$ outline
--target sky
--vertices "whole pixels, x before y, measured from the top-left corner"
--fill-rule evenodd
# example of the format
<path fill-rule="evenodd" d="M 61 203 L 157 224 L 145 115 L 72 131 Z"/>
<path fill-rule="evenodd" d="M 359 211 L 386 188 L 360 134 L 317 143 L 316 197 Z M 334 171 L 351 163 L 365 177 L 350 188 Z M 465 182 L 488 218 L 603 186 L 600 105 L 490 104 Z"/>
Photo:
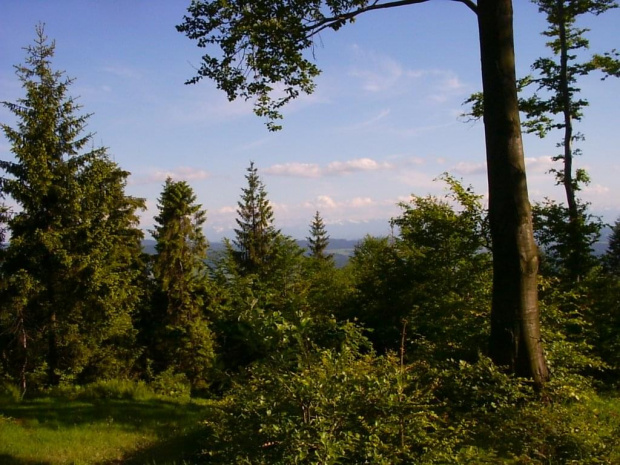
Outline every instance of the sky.
<path fill-rule="evenodd" d="M 266 187 L 278 228 L 298 239 L 307 236 L 312 217 L 318 209 L 332 238 L 358 239 L 367 234 L 388 235 L 389 219 L 399 214 L 398 202 L 406 202 L 413 195 L 445 195 L 445 184 L 436 179 L 446 171 L 487 198 L 483 124 L 462 118 L 464 99 L 481 88 L 479 48 L 475 15 L 462 4 L 448 0 L 432 0 L 423 4 L 367 13 L 337 32 L 324 31 L 316 42 L 315 59 L 321 71 L 314 94 L 300 97 L 284 110 L 283 131 L 269 133 L 263 120 L 253 114 L 251 102 L 227 100 L 211 81 L 185 86 L 200 62 L 201 48 L 174 28 L 181 23 L 190 0 L 0 0 L 0 101 L 13 102 L 24 95 L 13 66 L 25 61 L 24 47 L 34 42 L 36 23 L 45 23 L 46 34 L 57 43 L 53 66 L 75 79 L 69 91 L 91 116 L 88 124 L 95 146 L 105 146 L 115 162 L 131 173 L 126 192 L 146 199 L 148 209 L 141 215 L 141 226 L 147 234 L 157 213 L 157 202 L 166 177 L 189 182 L 207 213 L 206 236 L 211 241 L 234 236 L 236 209 L 250 161 L 254 162 Z M 582 95 L 591 102 L 577 128 L 586 138 L 577 145 L 584 152 L 575 165 L 588 171 L 593 182 L 579 194 L 604 221 L 613 222 L 620 216 L 620 79 L 610 78 L 604 81 L 595 73 L 580 80 Z M 542 140 L 533 135 L 523 135 L 531 201 L 562 200 L 564 193 L 549 173 L 561 134 L 555 131 Z M 529 74 L 534 59 L 550 55 L 541 32 L 546 28 L 545 18 L 528 0 L 514 0 L 515 40 L 518 76 Z M 620 8 L 596 17 L 585 18 L 579 25 L 592 29 L 588 34 L 593 54 L 620 48 Z M 11 148 L 4 136 L 0 136 L 0 159 L 12 159 Z M 14 116 L 2 106 L 0 122 L 14 126 Z"/>

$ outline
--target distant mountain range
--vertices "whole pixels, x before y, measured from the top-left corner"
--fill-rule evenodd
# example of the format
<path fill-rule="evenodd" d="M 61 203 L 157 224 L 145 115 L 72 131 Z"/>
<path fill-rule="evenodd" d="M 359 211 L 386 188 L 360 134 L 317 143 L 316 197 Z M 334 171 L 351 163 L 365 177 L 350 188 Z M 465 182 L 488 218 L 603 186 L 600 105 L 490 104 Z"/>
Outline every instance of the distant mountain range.
<path fill-rule="evenodd" d="M 333 255 L 337 267 L 342 267 L 347 264 L 354 251 L 355 246 L 363 239 L 350 240 L 348 239 L 330 239 L 327 251 Z M 612 229 L 606 226 L 601 232 L 601 238 L 593 246 L 594 254 L 598 256 L 603 255 L 607 250 Z M 151 255 L 155 253 L 155 240 L 143 240 L 142 244 L 145 252 Z M 223 242 L 209 242 L 209 252 L 216 253 L 223 251 L 225 247 Z M 301 247 L 307 250 L 308 246 L 307 240 L 296 240 L 297 244 Z"/>
<path fill-rule="evenodd" d="M 333 255 L 336 267 L 341 267 L 345 266 L 352 254 L 356 245 L 358 244 L 360 240 L 336 239 L 330 239 L 327 252 Z M 156 241 L 151 239 L 152 240 L 142 240 L 143 251 L 148 254 L 155 254 L 155 247 Z M 217 254 L 225 250 L 225 246 L 223 242 L 209 242 L 209 251 L 213 254 Z M 308 246 L 308 242 L 305 240 L 296 240 L 297 244 L 301 247 L 307 250 Z"/>

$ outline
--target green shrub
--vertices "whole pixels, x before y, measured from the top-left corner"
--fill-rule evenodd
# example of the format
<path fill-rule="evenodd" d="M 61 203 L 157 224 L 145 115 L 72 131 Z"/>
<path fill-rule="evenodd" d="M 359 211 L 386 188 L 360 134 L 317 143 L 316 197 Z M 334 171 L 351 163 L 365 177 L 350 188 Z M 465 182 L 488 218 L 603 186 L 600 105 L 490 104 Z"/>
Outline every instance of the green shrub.
<path fill-rule="evenodd" d="M 8 399 L 14 402 L 18 402 L 22 399 L 22 395 L 19 388 L 15 385 L 11 383 L 7 382 L 0 382 L 0 397 Z"/>
<path fill-rule="evenodd" d="M 124 380 L 114 380 L 108 380 L 98 381 L 84 386 L 77 391 L 77 399 L 87 399 L 91 400 L 104 399 L 112 399 L 119 400 L 123 399 L 140 400 L 147 400 L 155 397 L 155 393 L 142 381 Z"/>
<path fill-rule="evenodd" d="M 210 429 L 208 455 L 216 463 L 279 464 L 325 464 L 330 463 L 371 464 L 611 464 L 616 463 L 620 452 L 620 408 L 601 401 L 585 379 L 576 375 L 555 378 L 543 392 L 536 392 L 529 381 L 512 377 L 502 372 L 488 359 L 482 356 L 478 362 L 450 361 L 434 367 L 427 363 L 401 364 L 401 358 L 392 353 L 382 356 L 360 349 L 358 329 L 349 327 L 345 341 L 339 350 L 308 345 L 293 362 L 274 355 L 269 362 L 252 365 L 245 382 L 237 384 L 207 425 Z"/>
<path fill-rule="evenodd" d="M 182 373 L 176 373 L 172 367 L 156 375 L 151 385 L 152 387 L 157 394 L 182 400 L 189 400 L 191 396 L 191 385 L 186 375 Z"/>

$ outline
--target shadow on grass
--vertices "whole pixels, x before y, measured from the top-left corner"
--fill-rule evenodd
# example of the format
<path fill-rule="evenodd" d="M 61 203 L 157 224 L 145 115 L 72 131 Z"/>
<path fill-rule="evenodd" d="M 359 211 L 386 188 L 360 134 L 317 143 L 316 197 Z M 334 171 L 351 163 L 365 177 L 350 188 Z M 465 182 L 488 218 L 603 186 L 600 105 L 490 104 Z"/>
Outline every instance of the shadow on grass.
<path fill-rule="evenodd" d="M 135 451 L 127 453 L 121 460 L 103 461 L 101 465 L 127 464 L 134 465 L 172 465 L 193 464 L 199 452 L 207 434 L 200 422 L 209 412 L 209 407 L 192 403 L 183 403 L 156 399 L 143 401 L 127 400 L 102 400 L 86 401 L 47 397 L 49 398 L 28 399 L 18 403 L 0 399 L 0 415 L 9 418 L 17 424 L 27 429 L 46 429 L 59 430 L 97 424 L 113 424 L 115 428 L 131 433 L 153 434 L 157 439 L 153 442 Z M 50 462 L 26 460 L 6 454 L 0 454 L 0 465 L 50 465 Z"/>
<path fill-rule="evenodd" d="M 0 414 L 19 420 L 22 424 L 54 429 L 79 426 L 83 424 L 104 423 L 113 423 L 129 431 L 152 431 L 160 437 L 169 437 L 182 430 L 197 424 L 204 414 L 204 407 L 194 404 L 188 404 L 159 400 L 138 401 L 130 400 L 102 400 L 92 401 L 70 400 L 59 398 L 44 398 L 40 399 L 25 400 L 18 403 L 0 402 Z"/>
<path fill-rule="evenodd" d="M 36 461 L 21 459 L 5 454 L 0 454 L 0 464 L 5 465 L 50 465 L 50 462 L 40 461 Z"/>
<path fill-rule="evenodd" d="M 127 455 L 120 460 L 105 461 L 99 465 L 172 465 L 195 464 L 200 452 L 203 447 L 205 440 L 206 430 L 201 428 L 188 433 L 157 442 L 145 448 L 139 450 Z"/>

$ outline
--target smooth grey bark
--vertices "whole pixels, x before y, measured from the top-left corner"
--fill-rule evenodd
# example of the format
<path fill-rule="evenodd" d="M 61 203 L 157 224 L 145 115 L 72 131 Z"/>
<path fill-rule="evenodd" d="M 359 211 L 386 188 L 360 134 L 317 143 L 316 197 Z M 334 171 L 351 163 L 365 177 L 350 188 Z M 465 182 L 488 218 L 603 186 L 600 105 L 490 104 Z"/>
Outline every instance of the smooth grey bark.
<path fill-rule="evenodd" d="M 478 5 L 478 19 L 480 39 L 484 102 L 484 116 L 489 197 L 489 213 L 493 252 L 493 285 L 490 348 L 490 354 L 495 363 L 518 375 L 532 378 L 537 385 L 541 385 L 548 379 L 549 374 L 542 348 L 537 288 L 538 252 L 534 239 L 531 211 L 528 195 L 517 95 L 511 0 L 479 0 Z"/>

